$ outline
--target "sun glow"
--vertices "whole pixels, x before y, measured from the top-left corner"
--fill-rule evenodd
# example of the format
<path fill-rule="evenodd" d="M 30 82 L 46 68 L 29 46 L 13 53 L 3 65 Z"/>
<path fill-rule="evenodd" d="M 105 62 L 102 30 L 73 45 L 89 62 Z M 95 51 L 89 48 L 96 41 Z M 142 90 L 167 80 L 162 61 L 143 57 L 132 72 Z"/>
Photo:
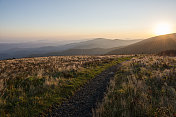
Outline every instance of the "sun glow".
<path fill-rule="evenodd" d="M 170 25 L 166 23 L 161 23 L 162 24 L 158 24 L 156 27 L 155 32 L 156 35 L 162 35 L 172 33 L 172 30 L 171 25 Z"/>

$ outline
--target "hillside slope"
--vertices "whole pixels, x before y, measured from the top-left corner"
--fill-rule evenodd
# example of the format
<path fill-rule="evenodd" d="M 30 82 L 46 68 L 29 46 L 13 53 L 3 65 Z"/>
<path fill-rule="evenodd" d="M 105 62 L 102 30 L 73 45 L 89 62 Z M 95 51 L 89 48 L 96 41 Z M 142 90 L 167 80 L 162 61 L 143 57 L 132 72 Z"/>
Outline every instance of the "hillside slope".
<path fill-rule="evenodd" d="M 167 51 L 163 51 L 158 54 L 158 55 L 163 56 L 176 56 L 176 50 L 165 50 Z"/>
<path fill-rule="evenodd" d="M 176 49 L 176 33 L 172 34 L 170 34 L 158 36 L 147 39 L 131 45 L 118 49 L 112 51 L 107 54 L 154 54 L 158 53 L 162 51 L 168 50 L 172 50 Z"/>

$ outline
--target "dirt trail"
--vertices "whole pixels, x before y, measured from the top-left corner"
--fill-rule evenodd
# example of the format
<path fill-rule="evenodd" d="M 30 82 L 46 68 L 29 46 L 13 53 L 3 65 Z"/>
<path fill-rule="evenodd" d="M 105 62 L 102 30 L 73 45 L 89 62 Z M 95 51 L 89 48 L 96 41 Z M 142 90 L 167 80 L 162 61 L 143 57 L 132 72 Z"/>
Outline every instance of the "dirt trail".
<path fill-rule="evenodd" d="M 104 71 L 93 79 L 88 83 L 84 85 L 81 89 L 74 94 L 74 96 L 67 101 L 61 104 L 61 106 L 57 107 L 59 106 L 52 107 L 52 111 L 53 112 L 49 113 L 48 117 L 92 117 L 92 109 L 95 108 L 97 103 L 102 101 L 102 100 L 107 89 L 107 87 L 111 78 L 114 77 L 115 73 L 118 69 L 120 65 L 120 64 L 113 66 Z"/>

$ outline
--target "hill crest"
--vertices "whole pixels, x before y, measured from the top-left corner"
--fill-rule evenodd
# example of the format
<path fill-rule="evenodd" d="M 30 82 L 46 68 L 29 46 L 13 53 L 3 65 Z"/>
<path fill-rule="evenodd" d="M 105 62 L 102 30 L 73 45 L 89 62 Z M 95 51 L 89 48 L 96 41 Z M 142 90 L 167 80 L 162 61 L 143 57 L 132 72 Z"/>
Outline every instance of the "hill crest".
<path fill-rule="evenodd" d="M 176 49 L 176 33 L 171 34 L 163 35 L 162 35 L 154 37 L 149 38 L 133 44 L 123 47 L 119 49 L 114 50 L 108 53 L 109 54 L 156 54 L 162 51 L 169 50 L 171 50 Z"/>

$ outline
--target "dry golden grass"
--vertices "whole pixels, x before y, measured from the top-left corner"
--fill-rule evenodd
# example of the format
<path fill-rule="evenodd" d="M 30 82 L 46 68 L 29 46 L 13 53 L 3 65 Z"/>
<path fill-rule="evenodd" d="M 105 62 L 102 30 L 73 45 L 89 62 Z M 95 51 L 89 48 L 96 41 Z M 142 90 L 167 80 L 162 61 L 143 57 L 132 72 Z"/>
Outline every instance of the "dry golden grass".
<path fill-rule="evenodd" d="M 163 57 L 146 55 L 146 56 L 142 55 L 142 56 L 135 57 L 129 61 L 124 63 L 119 71 L 118 70 L 116 76 L 111 83 L 107 93 L 104 98 L 103 103 L 99 104 L 98 108 L 94 112 L 94 117 L 110 117 L 108 116 L 114 117 L 118 116 L 119 117 L 145 116 L 166 117 L 174 117 L 176 114 L 176 58 L 172 57 Z"/>
<path fill-rule="evenodd" d="M 19 117 L 28 116 L 36 116 L 40 113 L 43 113 L 44 110 L 51 111 L 47 110 L 54 102 L 59 104 L 74 94 L 77 89 L 89 80 L 107 68 L 115 64 L 122 56 L 58 56 L 54 56 L 52 57 L 25 58 L 20 59 L 8 60 L 4 60 L 0 61 L 0 116 L 15 116 Z"/>

